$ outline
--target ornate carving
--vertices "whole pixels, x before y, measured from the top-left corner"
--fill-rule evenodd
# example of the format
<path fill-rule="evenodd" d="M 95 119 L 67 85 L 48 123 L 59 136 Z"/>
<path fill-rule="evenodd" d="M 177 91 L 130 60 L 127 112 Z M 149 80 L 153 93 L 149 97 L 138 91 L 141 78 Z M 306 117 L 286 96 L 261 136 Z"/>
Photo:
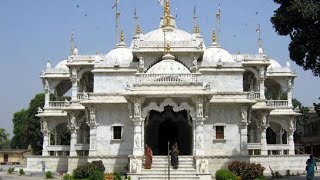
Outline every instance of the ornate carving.
<path fill-rule="evenodd" d="M 42 131 L 45 135 L 46 134 L 50 131 L 48 131 L 48 127 L 47 120 L 42 120 Z"/>
<path fill-rule="evenodd" d="M 49 83 L 48 79 L 45 79 L 44 82 L 44 90 L 47 92 L 50 90 Z"/>
<path fill-rule="evenodd" d="M 247 122 L 248 116 L 248 107 L 246 105 L 242 105 L 241 108 L 241 121 L 243 122 Z"/>
<path fill-rule="evenodd" d="M 197 137 L 197 147 L 198 149 L 202 149 L 203 140 L 202 135 L 199 134 Z"/>
<path fill-rule="evenodd" d="M 197 102 L 197 117 L 203 117 L 203 98 L 202 97 L 198 97 Z"/>
<path fill-rule="evenodd" d="M 144 65 L 144 57 L 142 56 L 140 56 L 139 61 L 139 72 L 142 73 L 143 73 L 145 68 Z"/>
<path fill-rule="evenodd" d="M 69 102 L 66 98 L 65 101 L 65 105 L 66 107 L 70 106 L 71 102 L 70 104 L 70 100 Z"/>
<path fill-rule="evenodd" d="M 141 99 L 139 98 L 135 98 L 134 101 L 134 117 L 140 117 L 141 115 Z"/>
<path fill-rule="evenodd" d="M 132 173 L 136 173 L 137 172 L 138 162 L 137 158 L 135 156 L 129 161 L 131 162 L 130 165 L 131 163 L 130 168 L 130 172 Z"/>
<path fill-rule="evenodd" d="M 207 160 L 203 158 L 200 160 L 199 168 L 199 172 L 202 173 L 206 173 L 207 169 Z"/>
<path fill-rule="evenodd" d="M 71 71 L 71 78 L 72 80 L 76 80 L 77 78 L 77 69 L 73 68 Z"/>
<path fill-rule="evenodd" d="M 128 108 L 129 114 L 129 118 L 133 118 L 132 110 L 132 106 L 131 102 L 128 102 Z"/>
<path fill-rule="evenodd" d="M 140 135 L 136 135 L 135 142 L 135 148 L 141 148 L 141 142 Z"/>
<path fill-rule="evenodd" d="M 95 111 L 95 107 L 93 106 L 91 106 L 89 112 L 90 110 L 90 124 L 96 124 L 96 118 Z"/>
<path fill-rule="evenodd" d="M 40 113 L 43 113 L 43 109 L 40 107 L 39 106 L 37 111 L 40 115 Z"/>

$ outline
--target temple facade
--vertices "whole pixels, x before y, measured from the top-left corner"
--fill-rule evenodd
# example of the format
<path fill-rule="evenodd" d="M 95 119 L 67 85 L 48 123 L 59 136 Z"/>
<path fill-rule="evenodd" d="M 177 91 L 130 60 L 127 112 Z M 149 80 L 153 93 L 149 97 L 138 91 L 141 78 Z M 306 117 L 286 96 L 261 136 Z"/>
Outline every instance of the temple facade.
<path fill-rule="evenodd" d="M 102 160 L 106 168 L 106 172 L 127 172 L 134 179 L 148 179 L 157 177 L 162 180 L 167 174 L 168 148 L 177 141 L 180 153 L 178 169 L 170 171 L 172 177 L 183 179 L 211 179 L 211 175 L 234 160 L 260 163 L 266 168 L 265 173 L 270 172 L 269 166 L 275 171 L 303 171 L 307 157 L 303 155 L 295 155 L 293 136 L 295 129 L 295 118 L 298 114 L 292 108 L 292 91 L 296 74 L 291 70 L 288 62 L 284 67 L 265 54 L 260 43 L 258 54 L 231 54 L 220 46 L 216 39 L 216 34 L 212 32 L 212 43 L 206 46 L 197 24 L 192 33 L 178 29 L 174 18 L 170 13 L 170 5 L 168 1 L 164 6 L 164 16 L 160 18 L 159 28 L 147 33 L 143 34 L 138 26 L 130 45 L 126 45 L 123 32 L 116 47 L 106 54 L 81 55 L 74 45 L 72 36 L 71 54 L 67 59 L 60 62 L 53 68 L 49 61 L 41 76 L 45 94 L 45 106 L 39 109 L 37 116 L 41 118 L 43 137 L 43 147 L 42 156 L 28 157 L 28 170 L 42 170 L 41 165 L 52 171 L 71 171 L 79 165 L 96 160 Z M 152 169 L 144 170 L 144 148 L 146 144 L 152 148 L 154 157 Z"/>

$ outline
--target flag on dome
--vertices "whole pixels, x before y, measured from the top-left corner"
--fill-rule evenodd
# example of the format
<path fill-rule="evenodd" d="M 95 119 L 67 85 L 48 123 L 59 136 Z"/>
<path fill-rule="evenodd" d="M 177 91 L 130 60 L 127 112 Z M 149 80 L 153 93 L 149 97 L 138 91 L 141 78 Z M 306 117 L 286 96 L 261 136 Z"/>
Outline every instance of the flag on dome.
<path fill-rule="evenodd" d="M 112 8 L 113 10 L 117 5 L 118 7 L 119 1 L 120 3 L 120 0 L 116 0 L 115 3 Z"/>

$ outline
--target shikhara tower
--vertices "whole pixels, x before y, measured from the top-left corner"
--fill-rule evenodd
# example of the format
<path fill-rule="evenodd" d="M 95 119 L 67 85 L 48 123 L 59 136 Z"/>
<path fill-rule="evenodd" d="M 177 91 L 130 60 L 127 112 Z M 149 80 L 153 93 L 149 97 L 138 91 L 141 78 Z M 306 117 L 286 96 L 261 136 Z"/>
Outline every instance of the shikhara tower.
<path fill-rule="evenodd" d="M 269 166 L 278 171 L 302 171 L 307 157 L 295 155 L 293 136 L 295 129 L 295 117 L 299 114 L 292 110 L 292 95 L 293 81 L 296 76 L 289 66 L 283 67 L 263 52 L 260 38 L 259 54 L 231 54 L 218 44 L 215 32 L 212 33 L 212 43 L 206 46 L 197 23 L 192 34 L 177 28 L 175 19 L 170 12 L 170 4 L 167 0 L 164 5 L 164 13 L 160 20 L 159 29 L 143 34 L 138 23 L 130 47 L 125 42 L 125 34 L 121 32 L 120 41 L 115 48 L 106 54 L 80 55 L 71 36 L 71 55 L 52 68 L 49 61 L 41 76 L 46 97 L 44 109 L 39 108 L 37 116 L 42 119 L 43 145 L 42 157 L 28 157 L 28 170 L 42 170 L 41 164 L 45 164 L 47 169 L 53 171 L 71 171 L 81 164 L 95 160 L 102 160 L 107 172 L 120 171 L 127 171 L 133 179 L 165 178 L 167 173 L 167 146 L 177 141 L 180 151 L 180 168 L 171 171 L 171 177 L 178 179 L 210 179 L 217 169 L 225 167 L 227 163 L 236 160 L 261 163 L 266 168 L 265 172 L 270 173 Z M 153 167 L 150 171 L 143 168 L 144 147 L 147 143 L 154 151 Z M 67 91 L 71 92 L 71 98 L 64 98 Z"/>

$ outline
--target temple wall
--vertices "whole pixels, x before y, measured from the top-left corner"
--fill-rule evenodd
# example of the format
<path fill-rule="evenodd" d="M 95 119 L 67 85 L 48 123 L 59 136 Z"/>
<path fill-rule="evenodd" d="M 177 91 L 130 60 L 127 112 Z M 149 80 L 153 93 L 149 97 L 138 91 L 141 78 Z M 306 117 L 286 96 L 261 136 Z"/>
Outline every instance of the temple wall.
<path fill-rule="evenodd" d="M 110 73 L 101 73 L 97 74 L 97 72 L 94 76 L 94 92 L 97 93 L 117 93 L 126 92 L 127 82 L 131 82 L 131 83 L 135 82 L 135 77 L 133 74 L 125 73 L 119 75 L 119 73 L 114 73 L 116 74 Z"/>
<path fill-rule="evenodd" d="M 232 105 L 228 105 L 210 106 L 208 119 L 204 123 L 204 137 L 205 141 L 204 143 L 205 155 L 236 155 L 240 154 L 240 134 L 239 127 L 237 124 L 240 120 L 240 116 L 239 107 L 236 105 Z M 216 139 L 216 134 L 215 127 L 216 125 L 220 126 L 224 126 L 224 139 Z"/>
<path fill-rule="evenodd" d="M 129 119 L 128 104 L 113 104 L 111 105 L 104 105 L 97 108 L 96 113 L 97 123 L 99 124 L 97 128 L 97 156 L 114 155 L 127 155 L 132 154 L 133 140 L 133 122 Z M 122 126 L 122 140 L 113 140 L 113 133 L 112 126 Z"/>
<path fill-rule="evenodd" d="M 201 79 L 200 81 L 205 83 L 210 82 L 210 87 L 211 91 L 216 92 L 243 92 L 243 81 L 242 72 L 221 72 L 217 71 L 219 72 L 212 72 L 212 74 L 202 74 Z"/>

